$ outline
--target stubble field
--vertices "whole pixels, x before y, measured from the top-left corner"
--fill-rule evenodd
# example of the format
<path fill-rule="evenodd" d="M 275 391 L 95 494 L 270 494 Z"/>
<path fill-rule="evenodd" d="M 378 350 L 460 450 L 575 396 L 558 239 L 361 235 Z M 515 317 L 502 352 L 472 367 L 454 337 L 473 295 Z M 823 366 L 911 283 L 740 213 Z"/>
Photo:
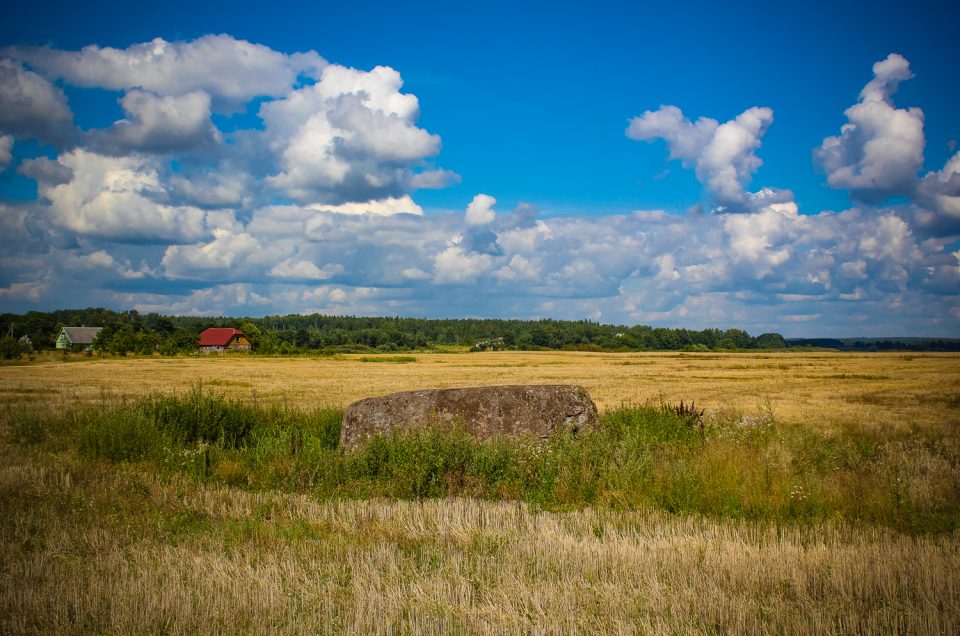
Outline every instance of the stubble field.
<path fill-rule="evenodd" d="M 397 391 L 426 388 L 528 383 L 574 383 L 583 385 L 602 411 L 622 405 L 695 400 L 704 407 L 752 412 L 771 402 L 780 420 L 806 422 L 817 427 L 846 422 L 872 426 L 935 425 L 953 417 L 952 410 L 960 405 L 960 356 L 953 354 L 895 354 L 773 353 L 751 354 L 678 353 L 614 354 L 559 352 L 498 352 L 462 354 L 354 355 L 332 357 L 264 358 L 245 356 L 216 356 L 193 358 L 78 359 L 72 362 L 0 367 L 0 402 L 25 399 L 61 401 L 96 401 L 104 395 L 137 396 L 155 392 L 182 393 L 201 383 L 239 398 L 285 403 L 297 407 L 344 407 L 354 400 Z"/>
<path fill-rule="evenodd" d="M 960 629 L 960 430 L 960 356 L 943 354 L 601 354 L 513 352 L 287 359 L 247 357 L 95 359 L 0 368 L 0 632 L 9 633 L 957 633 Z M 514 482 L 438 484 L 453 496 L 410 497 L 368 471 L 330 488 L 308 468 L 309 452 L 291 459 L 261 440 L 247 449 L 220 449 L 205 469 L 200 445 L 171 448 L 169 455 L 198 469 L 171 469 L 156 455 L 116 460 L 91 452 L 67 430 L 48 436 L 24 418 L 82 422 L 88 439 L 100 424 L 94 413 L 153 393 L 187 394 L 201 382 L 204 388 L 257 406 L 280 404 L 287 409 L 341 408 L 355 399 L 406 389 L 516 383 L 579 383 L 609 415 L 625 404 L 649 405 L 650 423 L 659 404 L 695 400 L 713 416 L 715 430 L 681 439 L 625 438 L 621 447 L 644 451 L 633 459 L 616 455 L 620 473 L 599 466 L 557 478 L 548 498 L 526 497 Z M 650 497 L 607 482 L 619 475 L 647 475 Z M 562 441 L 546 450 L 589 463 L 598 457 Z M 89 407 L 85 419 L 57 420 L 58 414 Z M 344 462 L 347 472 L 370 460 L 369 453 Z M 330 464 L 344 455 L 336 449 L 315 455 Z M 597 492 L 588 498 L 574 487 L 589 480 Z"/>

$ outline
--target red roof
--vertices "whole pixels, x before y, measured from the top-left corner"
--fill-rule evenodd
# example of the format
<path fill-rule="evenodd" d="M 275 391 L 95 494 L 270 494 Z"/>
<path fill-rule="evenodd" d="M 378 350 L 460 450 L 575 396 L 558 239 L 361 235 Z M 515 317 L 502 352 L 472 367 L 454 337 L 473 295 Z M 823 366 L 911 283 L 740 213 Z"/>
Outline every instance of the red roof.
<path fill-rule="evenodd" d="M 227 346 L 235 336 L 244 336 L 242 331 L 232 328 L 210 328 L 200 333 L 199 344 L 200 347 L 211 346 Z"/>

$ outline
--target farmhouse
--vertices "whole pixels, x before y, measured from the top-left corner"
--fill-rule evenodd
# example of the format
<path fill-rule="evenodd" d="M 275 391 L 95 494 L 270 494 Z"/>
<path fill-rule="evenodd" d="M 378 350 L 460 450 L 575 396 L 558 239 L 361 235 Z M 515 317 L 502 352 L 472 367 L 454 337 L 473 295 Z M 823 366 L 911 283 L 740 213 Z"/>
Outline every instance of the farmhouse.
<path fill-rule="evenodd" d="M 102 327 L 63 327 L 58 335 L 56 339 L 56 348 L 59 350 L 88 350 L 92 349 L 93 341 L 102 330 Z"/>
<path fill-rule="evenodd" d="M 231 351 L 250 350 L 251 346 L 249 341 L 245 336 L 242 331 L 232 328 L 209 328 L 201 333 L 198 344 L 202 352 L 207 353 L 222 353 L 226 351 Z"/>

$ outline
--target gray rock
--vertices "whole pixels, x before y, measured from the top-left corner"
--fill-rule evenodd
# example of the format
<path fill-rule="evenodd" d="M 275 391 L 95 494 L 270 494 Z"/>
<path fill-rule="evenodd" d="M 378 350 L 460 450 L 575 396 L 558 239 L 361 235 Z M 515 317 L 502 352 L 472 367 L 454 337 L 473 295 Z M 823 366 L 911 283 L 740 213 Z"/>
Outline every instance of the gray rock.
<path fill-rule="evenodd" d="M 545 439 L 559 428 L 575 432 L 596 428 L 599 422 L 597 408 L 583 387 L 572 385 L 508 385 L 481 387 L 409 391 L 360 400 L 347 407 L 343 420 L 340 439 L 341 446 L 350 447 L 377 433 L 388 434 L 395 430 L 423 429 L 433 424 L 462 423 L 467 431 L 478 439 L 487 439 L 496 435 L 513 436 L 526 434 Z"/>

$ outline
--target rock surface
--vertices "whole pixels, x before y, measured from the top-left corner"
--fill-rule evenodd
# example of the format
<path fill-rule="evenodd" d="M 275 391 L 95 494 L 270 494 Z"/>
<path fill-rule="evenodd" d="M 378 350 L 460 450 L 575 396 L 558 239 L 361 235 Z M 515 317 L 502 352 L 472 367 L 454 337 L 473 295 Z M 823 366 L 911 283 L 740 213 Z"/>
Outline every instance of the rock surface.
<path fill-rule="evenodd" d="M 422 390 L 397 393 L 356 401 L 345 410 L 340 439 L 341 446 L 350 447 L 377 433 L 388 434 L 393 431 L 425 428 L 433 424 L 462 423 L 468 432 L 480 440 L 498 435 L 515 436 L 526 434 L 542 438 L 549 437 L 556 429 L 567 429 L 574 432 L 595 428 L 599 422 L 597 408 L 583 387 L 572 385 L 508 385 L 482 387 Z"/>

